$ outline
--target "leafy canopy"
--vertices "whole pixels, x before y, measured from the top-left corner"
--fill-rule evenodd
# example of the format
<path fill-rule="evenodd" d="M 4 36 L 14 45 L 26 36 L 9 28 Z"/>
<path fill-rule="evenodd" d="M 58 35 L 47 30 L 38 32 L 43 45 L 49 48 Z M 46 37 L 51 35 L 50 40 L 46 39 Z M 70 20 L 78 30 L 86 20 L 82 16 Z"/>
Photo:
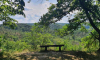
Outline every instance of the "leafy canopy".
<path fill-rule="evenodd" d="M 13 28 L 17 25 L 14 23 L 19 22 L 14 19 L 10 17 L 13 16 L 14 16 L 18 14 L 19 15 L 23 15 L 25 18 L 25 15 L 23 11 L 24 11 L 24 8 L 25 4 L 24 0 L 0 0 L 0 21 L 3 21 L 3 25 L 8 25 L 12 28 Z"/>
<path fill-rule="evenodd" d="M 51 7 L 48 8 L 49 11 L 45 14 L 42 16 L 41 17 L 39 21 L 41 21 L 39 23 L 43 25 L 44 25 L 48 26 L 49 24 L 54 23 L 61 20 L 64 16 L 71 15 L 71 13 L 75 13 L 73 12 L 78 11 L 75 15 L 75 17 L 73 19 L 69 18 L 69 24 L 66 25 L 66 28 L 64 32 L 65 32 L 64 35 L 67 35 L 69 30 L 71 34 L 72 33 L 73 33 L 74 30 L 76 30 L 81 27 L 82 28 L 84 28 L 83 24 L 87 24 L 89 22 L 94 29 L 98 32 L 99 35 L 100 31 L 98 27 L 99 27 L 99 23 L 100 19 L 99 20 L 100 14 L 99 10 L 100 12 L 99 6 L 100 6 L 99 2 L 100 2 L 99 0 L 93 1 L 95 0 L 57 0 L 58 3 L 56 4 L 52 4 Z"/>

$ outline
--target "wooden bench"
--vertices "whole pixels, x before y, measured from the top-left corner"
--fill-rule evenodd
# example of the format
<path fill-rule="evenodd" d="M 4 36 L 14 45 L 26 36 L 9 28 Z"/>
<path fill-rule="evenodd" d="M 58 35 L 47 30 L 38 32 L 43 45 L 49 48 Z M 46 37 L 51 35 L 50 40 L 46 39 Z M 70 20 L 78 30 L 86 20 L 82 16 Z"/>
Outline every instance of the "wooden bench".
<path fill-rule="evenodd" d="M 65 45 L 44 45 L 39 47 L 45 47 L 45 51 L 47 51 L 47 47 L 59 47 L 59 51 L 61 51 L 61 47 Z"/>

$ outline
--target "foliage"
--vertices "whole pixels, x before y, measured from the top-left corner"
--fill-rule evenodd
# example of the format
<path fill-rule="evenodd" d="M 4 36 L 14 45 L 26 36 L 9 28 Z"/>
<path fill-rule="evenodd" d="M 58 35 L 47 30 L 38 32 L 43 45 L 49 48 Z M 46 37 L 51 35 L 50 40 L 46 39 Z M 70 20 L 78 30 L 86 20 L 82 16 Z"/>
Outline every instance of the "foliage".
<path fill-rule="evenodd" d="M 33 45 L 34 49 L 38 48 L 37 47 L 37 45 L 43 45 L 50 44 L 51 41 L 50 40 L 53 36 L 51 34 L 47 33 L 48 31 L 49 30 L 44 27 L 40 28 L 39 25 L 36 24 L 36 26 L 35 24 L 31 30 L 31 36 L 29 32 L 28 36 L 29 34 L 29 39 L 31 39 L 30 43 Z"/>
<path fill-rule="evenodd" d="M 88 47 L 88 51 L 94 51 L 98 49 L 99 47 L 99 41 L 96 39 L 97 37 L 98 36 L 96 31 L 94 30 L 92 30 L 91 34 L 90 32 L 88 36 L 82 38 L 82 45 L 83 43 L 85 48 L 86 46 L 86 50 Z"/>
<path fill-rule="evenodd" d="M 87 29 L 88 32 L 80 31 L 80 29 L 79 29 L 72 34 L 74 35 L 70 34 L 66 36 L 62 37 L 58 36 L 60 35 L 55 35 L 55 32 L 57 32 L 55 29 L 58 28 L 63 28 L 65 27 L 60 27 L 64 25 L 63 23 L 61 24 L 55 24 L 50 26 L 50 29 L 48 26 L 48 28 L 44 26 L 40 27 L 40 25 L 36 24 L 35 24 L 30 28 L 28 28 L 29 30 L 26 29 L 26 26 L 30 26 L 28 25 L 24 24 L 18 24 L 17 28 L 18 27 L 18 29 L 11 29 L 7 27 L 3 26 L 0 27 L 1 31 L 0 30 L 1 38 L 0 40 L 2 41 L 1 44 L 2 42 L 0 49 L 3 49 L 4 53 L 5 52 L 9 51 L 8 52 L 23 51 L 24 49 L 28 49 L 32 51 L 37 51 L 41 50 L 39 46 L 42 45 L 52 45 L 57 44 L 55 45 L 64 44 L 64 47 L 62 47 L 62 50 L 68 51 L 71 50 L 81 51 L 85 50 L 83 51 L 88 51 L 86 48 L 84 50 L 85 43 L 83 44 L 84 43 L 80 43 L 84 41 L 80 39 L 86 36 L 88 36 L 88 33 L 93 29 Z M 58 48 L 54 47 L 55 48 L 51 47 L 48 49 L 52 50 L 50 49 L 57 51 L 60 49 L 57 47 Z M 23 29 L 20 29 L 19 27 L 23 27 Z M 90 51 L 92 51 L 92 47 L 91 49 Z M 54 29 L 53 29 L 54 27 L 56 28 Z"/>
<path fill-rule="evenodd" d="M 58 30 L 59 35 L 64 36 L 72 33 L 76 30 L 78 30 L 78 28 L 81 28 L 81 31 L 86 31 L 86 28 L 82 25 L 90 24 L 90 26 L 94 28 L 94 30 L 98 33 L 93 35 L 94 37 L 96 34 L 96 38 L 94 39 L 97 39 L 99 43 L 99 47 L 100 45 L 100 31 L 99 26 L 100 22 L 99 24 L 100 18 L 99 20 L 100 14 L 99 10 L 100 11 L 99 7 L 100 9 L 100 2 L 99 4 L 100 0 L 95 0 L 97 1 L 91 0 L 57 0 L 58 3 L 54 5 L 54 4 L 49 8 L 49 12 L 48 12 L 42 16 L 41 15 L 40 21 L 39 23 L 43 25 L 44 25 L 48 26 L 49 24 L 54 23 L 60 20 L 65 16 L 68 16 L 69 14 L 69 18 L 71 14 L 72 16 L 71 12 L 72 13 L 76 11 L 78 11 L 77 15 L 76 13 L 74 17 L 74 18 L 71 19 L 71 18 L 68 19 L 69 23 L 68 25 L 67 23 L 67 25 L 63 27 L 63 29 Z"/>
<path fill-rule="evenodd" d="M 24 10 L 25 2 L 22 0 L 12 0 L 14 1 L 10 0 L 0 0 L 0 21 L 4 21 L 3 24 L 3 25 L 7 25 L 14 29 L 14 27 L 18 26 L 14 23 L 19 22 L 14 19 L 10 17 L 12 16 L 15 16 L 16 14 L 23 15 L 25 18 L 25 15 L 23 11 Z"/>
<path fill-rule="evenodd" d="M 31 46 L 26 43 L 27 42 L 15 41 L 17 42 L 13 41 L 5 41 L 3 45 L 3 46 L 0 47 L 4 50 L 3 51 L 11 52 L 18 51 L 22 51 L 26 49 L 30 49 Z"/>

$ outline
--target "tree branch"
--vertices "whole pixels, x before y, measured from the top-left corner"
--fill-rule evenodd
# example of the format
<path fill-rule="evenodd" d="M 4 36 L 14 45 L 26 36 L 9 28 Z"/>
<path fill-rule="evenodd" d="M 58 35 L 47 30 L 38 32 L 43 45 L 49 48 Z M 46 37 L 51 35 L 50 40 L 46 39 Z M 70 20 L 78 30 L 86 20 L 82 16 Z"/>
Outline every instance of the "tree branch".
<path fill-rule="evenodd" d="M 81 6 L 85 12 L 87 17 L 88 18 L 91 25 L 98 33 L 100 36 L 100 32 L 99 28 L 97 28 L 93 22 L 93 21 L 90 16 L 88 12 L 89 12 L 86 8 L 81 0 L 79 0 Z"/>

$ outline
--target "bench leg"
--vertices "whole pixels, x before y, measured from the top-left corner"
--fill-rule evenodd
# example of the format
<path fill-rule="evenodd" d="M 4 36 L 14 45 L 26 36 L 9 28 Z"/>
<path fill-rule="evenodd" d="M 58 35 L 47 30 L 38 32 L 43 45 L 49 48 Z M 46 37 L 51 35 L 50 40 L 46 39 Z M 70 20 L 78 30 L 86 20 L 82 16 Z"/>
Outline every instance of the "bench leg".
<path fill-rule="evenodd" d="M 59 46 L 59 51 L 61 51 L 61 46 Z"/>
<path fill-rule="evenodd" d="M 47 51 L 47 47 L 45 47 L 45 51 Z"/>

